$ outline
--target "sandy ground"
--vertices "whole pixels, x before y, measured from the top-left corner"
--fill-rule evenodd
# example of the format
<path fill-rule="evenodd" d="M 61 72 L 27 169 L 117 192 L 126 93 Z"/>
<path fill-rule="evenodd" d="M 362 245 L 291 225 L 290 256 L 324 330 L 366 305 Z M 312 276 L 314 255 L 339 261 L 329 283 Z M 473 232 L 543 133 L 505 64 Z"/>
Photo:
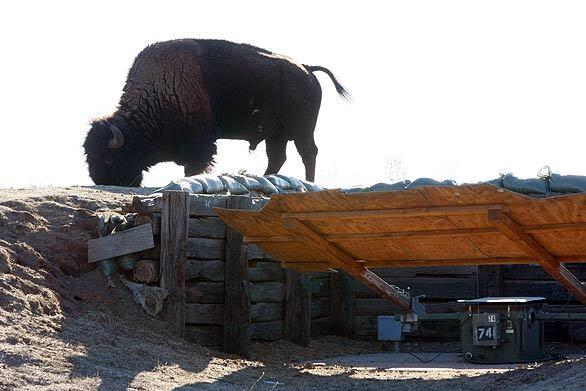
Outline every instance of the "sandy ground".
<path fill-rule="evenodd" d="M 448 371 L 430 368 L 424 371 L 394 371 L 384 367 L 358 368 L 344 361 L 326 360 L 331 357 L 379 352 L 381 347 L 375 342 L 349 340 L 336 337 L 325 337 L 313 340 L 309 347 L 300 347 L 284 341 L 253 344 L 252 356 L 248 359 L 231 356 L 177 339 L 166 328 L 164 323 L 148 318 L 134 303 L 130 295 L 118 280 L 111 289 L 98 272 L 86 263 L 86 241 L 94 235 L 94 211 L 120 208 L 134 194 L 146 194 L 150 190 L 98 187 L 71 187 L 9 190 L 0 190 L 0 390 L 136 390 L 249 389 L 260 390 L 285 389 L 319 390 L 330 389 L 424 389 L 485 390 L 514 389 L 580 390 L 586 388 L 586 359 L 575 359 L 525 366 L 506 373 L 487 373 L 483 371 Z M 421 344 L 423 351 L 456 351 L 454 344 Z M 574 346 L 564 348 L 583 355 L 586 349 Z"/>

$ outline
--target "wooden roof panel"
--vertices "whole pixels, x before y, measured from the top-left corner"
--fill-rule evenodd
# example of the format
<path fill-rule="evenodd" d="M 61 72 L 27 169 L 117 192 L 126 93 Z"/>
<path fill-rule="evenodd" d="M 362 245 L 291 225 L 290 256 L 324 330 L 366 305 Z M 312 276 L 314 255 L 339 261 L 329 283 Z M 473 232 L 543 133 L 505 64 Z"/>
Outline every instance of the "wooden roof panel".
<path fill-rule="evenodd" d="M 492 258 L 525 258 L 529 256 L 518 244 L 498 230 L 487 217 L 487 210 L 500 205 L 509 217 L 523 228 L 555 256 L 586 256 L 586 193 L 542 199 L 528 197 L 486 184 L 449 187 L 424 187 L 403 191 L 375 192 L 346 194 L 336 190 L 311 193 L 275 194 L 261 211 L 216 210 L 221 218 L 248 238 L 282 261 L 319 261 L 321 256 L 328 265 L 331 259 L 291 228 L 291 221 L 302 220 L 310 230 L 357 260 L 382 262 L 440 260 Z M 460 214 L 457 208 L 472 208 Z"/>

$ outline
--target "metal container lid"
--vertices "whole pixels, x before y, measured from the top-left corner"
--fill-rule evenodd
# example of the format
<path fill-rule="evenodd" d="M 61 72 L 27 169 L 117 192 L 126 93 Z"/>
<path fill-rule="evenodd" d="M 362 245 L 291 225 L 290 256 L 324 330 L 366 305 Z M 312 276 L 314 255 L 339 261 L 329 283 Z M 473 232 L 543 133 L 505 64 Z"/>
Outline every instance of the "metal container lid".
<path fill-rule="evenodd" d="M 466 300 L 458 300 L 458 303 L 467 304 L 521 304 L 526 303 L 541 302 L 547 299 L 543 297 L 485 297 L 483 298 L 474 299 Z"/>

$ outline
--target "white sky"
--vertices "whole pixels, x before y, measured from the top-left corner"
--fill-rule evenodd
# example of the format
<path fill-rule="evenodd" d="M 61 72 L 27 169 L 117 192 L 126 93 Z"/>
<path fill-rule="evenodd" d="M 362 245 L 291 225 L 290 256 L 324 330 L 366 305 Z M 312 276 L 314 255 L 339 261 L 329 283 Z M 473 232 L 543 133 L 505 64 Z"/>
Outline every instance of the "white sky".
<path fill-rule="evenodd" d="M 95 2 L 17 1 L 0 4 L 0 187 L 91 184 L 81 147 L 91 119 L 114 112 L 129 67 L 137 53 L 149 43 L 175 38 L 218 38 L 250 43 L 291 57 L 302 63 L 329 67 L 354 97 L 350 104 L 339 98 L 326 75 L 318 74 L 325 95 L 315 135 L 319 149 L 316 182 L 330 187 L 360 185 L 421 177 L 473 182 L 495 178 L 501 172 L 511 172 L 522 177 L 533 177 L 544 164 L 563 174 L 585 174 L 586 117 L 586 3 L 578 1 L 465 1 L 339 2 L 298 1 L 294 2 L 99 1 Z M 245 142 L 220 141 L 216 173 L 244 170 L 262 174 L 267 163 L 263 144 L 251 155 Z M 172 164 L 160 164 L 146 174 L 144 185 L 161 186 L 182 175 L 182 168 Z M 304 177 L 302 163 L 291 143 L 283 174 Z"/>

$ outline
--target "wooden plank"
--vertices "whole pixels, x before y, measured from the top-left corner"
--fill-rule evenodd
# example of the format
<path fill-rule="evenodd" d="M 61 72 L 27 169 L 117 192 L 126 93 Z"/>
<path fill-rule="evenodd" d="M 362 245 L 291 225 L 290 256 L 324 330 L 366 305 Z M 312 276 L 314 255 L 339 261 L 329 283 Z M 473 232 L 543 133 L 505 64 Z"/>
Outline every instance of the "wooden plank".
<path fill-rule="evenodd" d="M 565 302 L 569 300 L 573 302 L 571 293 L 564 287 L 556 281 L 517 280 L 505 280 L 503 283 L 503 296 L 539 296 L 544 297 L 550 301 Z"/>
<path fill-rule="evenodd" d="M 191 218 L 190 223 L 189 236 L 197 238 L 216 238 L 220 239 L 226 237 L 226 225 L 220 218 L 216 217 L 199 217 L 197 218 Z"/>
<path fill-rule="evenodd" d="M 384 280 L 405 290 L 410 289 L 411 295 L 416 296 L 423 295 L 427 298 L 441 299 L 443 300 L 476 298 L 477 294 L 477 288 L 476 277 L 455 277 L 451 278 L 441 277 L 417 277 L 413 278 L 387 278 Z M 377 297 L 370 289 L 359 282 L 355 281 L 354 289 L 356 297 L 362 298 Z"/>
<path fill-rule="evenodd" d="M 467 277 L 476 276 L 477 272 L 477 266 L 442 266 L 440 267 L 424 267 L 402 268 L 397 268 L 377 269 L 376 272 L 380 277 L 386 280 L 386 278 L 403 278 L 426 277 Z"/>
<path fill-rule="evenodd" d="M 224 281 L 225 275 L 225 261 L 221 260 L 202 260 L 188 259 L 186 267 L 186 279 L 189 280 L 193 279 L 201 281 Z"/>
<path fill-rule="evenodd" d="M 396 305 L 406 310 L 410 310 L 411 304 L 410 300 L 406 293 L 388 284 L 374 273 L 358 264 L 351 256 L 344 252 L 334 245 L 324 240 L 315 232 L 305 224 L 297 220 L 293 220 L 288 222 L 289 227 L 305 238 L 309 245 L 319 251 L 332 263 L 340 267 L 382 296 Z"/>
<path fill-rule="evenodd" d="M 371 269 L 408 268 L 435 267 L 441 267 L 452 266 L 456 267 L 486 265 L 501 265 L 524 264 L 535 264 L 535 258 L 527 257 L 495 257 L 493 258 L 450 259 L 414 260 L 410 259 L 388 260 L 376 260 L 356 261 L 361 263 L 365 267 Z M 282 266 L 286 269 L 293 269 L 305 271 L 324 271 L 337 268 L 339 267 L 328 261 L 283 261 Z M 586 255 L 572 255 L 570 256 L 561 256 L 557 258 L 560 262 L 577 263 L 586 263 Z"/>
<path fill-rule="evenodd" d="M 281 267 L 280 263 L 272 261 L 249 261 L 248 275 L 249 281 L 253 282 L 272 281 L 285 281 L 285 270 Z"/>
<path fill-rule="evenodd" d="M 355 312 L 356 306 L 354 289 L 354 285 L 351 278 L 347 273 L 341 271 L 338 273 L 332 273 L 330 277 L 330 316 L 331 330 L 334 334 L 345 337 L 351 338 L 355 336 Z M 390 305 L 386 300 L 381 299 Z"/>
<path fill-rule="evenodd" d="M 256 245 L 252 244 L 248 244 L 244 247 L 246 247 L 246 255 L 247 259 L 252 260 L 276 260 L 276 259 L 266 252 L 260 247 Z"/>
<path fill-rule="evenodd" d="M 285 298 L 285 283 L 276 281 L 272 281 L 268 282 L 261 282 L 249 283 L 250 294 L 250 298 L 252 302 L 270 302 L 274 303 L 283 302 Z"/>
<path fill-rule="evenodd" d="M 329 317 L 330 309 L 330 298 L 320 298 L 312 297 L 311 306 L 311 318 L 313 319 L 320 318 Z"/>
<path fill-rule="evenodd" d="M 186 288 L 186 302 L 189 303 L 215 304 L 224 303 L 224 282 L 188 282 Z"/>
<path fill-rule="evenodd" d="M 194 324 L 223 325 L 224 315 L 224 304 L 187 303 L 185 306 L 186 323 Z"/>
<path fill-rule="evenodd" d="M 226 247 L 225 252 L 226 256 L 225 277 L 225 304 L 223 338 L 223 351 L 230 353 L 235 353 L 246 356 L 250 355 L 251 294 L 248 278 L 248 262 L 246 258 L 242 234 L 229 227 L 226 234 Z M 250 197 L 233 196 L 228 199 L 227 207 L 233 209 L 249 209 L 253 206 Z"/>
<path fill-rule="evenodd" d="M 361 219 L 402 217 L 427 216 L 463 215 L 487 212 L 489 209 L 506 211 L 507 207 L 500 205 L 472 205 L 468 206 L 427 207 L 423 208 L 399 208 L 395 209 L 336 211 L 334 212 L 302 212 L 282 213 L 281 218 L 286 219 L 307 220 L 330 219 Z"/>
<path fill-rule="evenodd" d="M 165 305 L 166 321 L 170 324 L 175 334 L 184 338 L 186 317 L 185 300 L 185 284 L 186 246 L 188 227 L 188 193 L 177 191 L 164 191 L 163 196 L 161 231 L 160 287 L 170 292 Z"/>
<path fill-rule="evenodd" d="M 222 239 L 226 237 L 226 225 L 220 218 L 211 216 L 209 217 L 193 217 L 189 219 L 189 227 L 188 236 L 194 238 L 211 238 Z M 161 217 L 160 213 L 153 213 L 153 232 L 155 236 L 160 234 L 160 225 Z"/>
<path fill-rule="evenodd" d="M 313 277 L 314 273 L 311 273 L 312 278 L 311 279 L 311 292 L 313 297 L 328 297 L 330 294 L 330 277 L 323 277 L 315 278 Z"/>
<path fill-rule="evenodd" d="M 333 243 L 352 241 L 372 240 L 372 241 L 389 239 L 406 238 L 450 237 L 479 235 L 484 236 L 488 234 L 501 234 L 499 229 L 492 227 L 484 227 L 482 228 L 448 229 L 430 230 L 416 230 L 393 232 L 360 233 L 346 234 L 327 234 L 321 236 L 326 240 Z M 586 230 L 586 223 L 567 223 L 563 224 L 538 225 L 528 226 L 524 228 L 526 232 L 531 234 L 538 233 L 545 233 Z M 296 242 L 300 240 L 298 237 L 289 235 L 277 235 L 275 236 L 248 236 L 243 239 L 247 243 L 284 242 Z"/>
<path fill-rule="evenodd" d="M 191 238 L 188 238 L 187 243 L 187 255 L 189 258 L 210 260 L 219 259 L 225 259 L 226 255 L 226 239 Z"/>
<path fill-rule="evenodd" d="M 251 322 L 262 322 L 278 320 L 282 320 L 284 316 L 284 303 L 257 303 L 251 305 Z"/>
<path fill-rule="evenodd" d="M 379 298 L 355 298 L 355 316 L 371 316 L 392 315 L 400 313 L 400 309 L 394 306 L 386 300 Z M 440 303 L 434 302 L 424 302 L 426 310 L 426 313 L 450 313 L 459 312 L 462 305 L 455 302 L 444 302 Z"/>
<path fill-rule="evenodd" d="M 159 261 L 149 260 L 143 260 L 138 261 L 133 271 L 133 277 L 134 281 L 141 283 L 153 283 L 159 281 L 160 277 L 160 266 Z"/>
<path fill-rule="evenodd" d="M 262 322 L 256 322 L 251 324 L 251 338 L 255 340 L 266 341 L 274 341 L 283 338 L 284 323 L 283 320 L 274 320 L 276 321 Z"/>
<path fill-rule="evenodd" d="M 89 240 L 87 244 L 88 248 L 88 263 L 91 263 L 106 259 L 142 251 L 155 247 L 152 229 L 152 225 L 145 224 L 123 231 L 118 232 L 112 235 Z"/>
<path fill-rule="evenodd" d="M 534 264 L 536 265 L 508 265 L 502 266 L 503 279 L 518 280 L 554 280 L 540 265 Z M 580 280 L 586 280 L 586 265 L 574 264 L 567 264 L 564 266 Z"/>
<path fill-rule="evenodd" d="M 185 339 L 189 341 L 197 344 L 201 346 L 217 346 L 221 345 L 222 339 L 222 327 L 213 325 L 186 325 L 186 334 Z"/>
<path fill-rule="evenodd" d="M 558 260 L 543 247 L 532 237 L 524 231 L 522 227 L 515 222 L 500 210 L 494 210 L 490 209 L 488 213 L 488 219 L 504 234 L 529 255 L 533 257 L 549 274 L 564 286 L 582 303 L 586 305 L 586 289 L 578 279 L 562 265 L 560 264 Z"/>
<path fill-rule="evenodd" d="M 477 287 L 477 297 L 497 297 L 502 295 L 502 274 L 501 270 L 502 266 L 498 265 L 482 265 L 478 266 Z"/>
<path fill-rule="evenodd" d="M 284 335 L 291 341 L 300 345 L 305 346 L 309 346 L 311 327 L 311 281 L 309 273 L 300 273 L 288 269 L 286 279 L 285 310 L 285 318 Z"/>

